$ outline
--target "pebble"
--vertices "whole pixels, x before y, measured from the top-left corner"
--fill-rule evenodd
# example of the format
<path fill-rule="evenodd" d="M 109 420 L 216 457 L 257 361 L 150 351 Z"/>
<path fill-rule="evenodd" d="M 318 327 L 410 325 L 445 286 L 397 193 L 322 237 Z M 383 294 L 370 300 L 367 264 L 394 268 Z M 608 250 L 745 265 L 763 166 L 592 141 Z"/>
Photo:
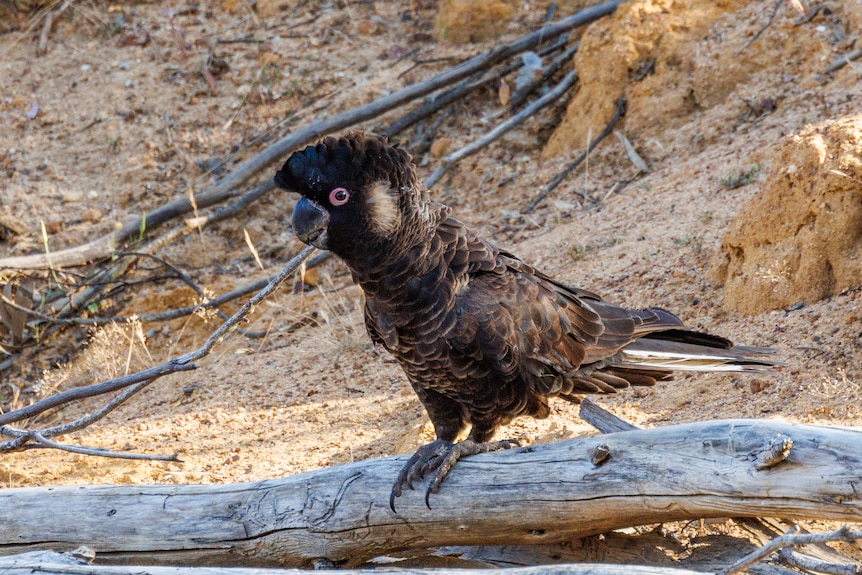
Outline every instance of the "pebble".
<path fill-rule="evenodd" d="M 101 220 L 102 214 L 100 210 L 94 208 L 90 208 L 82 211 L 81 216 L 81 222 L 97 222 Z"/>

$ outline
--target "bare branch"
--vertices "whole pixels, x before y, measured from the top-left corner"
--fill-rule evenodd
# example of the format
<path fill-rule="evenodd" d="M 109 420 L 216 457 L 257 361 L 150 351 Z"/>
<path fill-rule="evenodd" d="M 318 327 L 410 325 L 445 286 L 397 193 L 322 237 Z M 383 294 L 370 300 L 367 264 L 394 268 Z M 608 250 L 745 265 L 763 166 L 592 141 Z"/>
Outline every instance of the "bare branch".
<path fill-rule="evenodd" d="M 425 181 L 425 186 L 429 188 L 436 184 L 458 161 L 475 153 L 484 148 L 507 132 L 520 124 L 539 110 L 560 98 L 577 80 L 577 73 L 573 70 L 566 75 L 552 90 L 526 107 L 521 111 L 496 127 L 481 138 L 462 148 L 446 156 L 441 164 Z"/>
<path fill-rule="evenodd" d="M 106 416 L 110 412 L 150 384 L 153 380 L 148 380 L 127 388 L 117 395 L 108 403 L 98 410 L 69 423 L 41 430 L 40 432 L 45 438 L 69 433 L 90 425 Z M 28 439 L 25 432 L 3 425 L 0 429 L 0 435 L 13 436 L 15 440 L 0 443 L 0 451 L 18 451 L 25 447 Z"/>
<path fill-rule="evenodd" d="M 792 550 L 787 547 L 778 552 L 778 558 L 784 563 L 791 566 L 811 571 L 833 575 L 862 575 L 862 565 L 849 563 L 843 564 L 836 564 L 828 563 L 816 558 Z"/>
<path fill-rule="evenodd" d="M 56 442 L 48 439 L 36 431 L 23 432 L 31 438 L 38 442 L 39 446 L 86 455 L 126 459 L 169 461 L 180 462 L 177 455 L 140 454 L 116 452 L 105 449 L 77 446 Z"/>
<path fill-rule="evenodd" d="M 820 76 L 828 74 L 843 67 L 852 61 L 862 57 L 862 48 L 858 48 L 845 55 L 839 56 L 836 60 L 832 62 Z"/>
<path fill-rule="evenodd" d="M 862 539 L 862 530 L 852 531 L 846 525 L 835 531 L 823 533 L 798 533 L 798 527 L 794 527 L 783 535 L 774 539 L 759 549 L 744 557 L 732 565 L 718 572 L 717 575 L 730 575 L 741 572 L 775 552 L 786 547 L 815 543 L 821 543 L 835 541 L 846 541 L 851 542 Z"/>
<path fill-rule="evenodd" d="M 611 413 L 589 399 L 586 398 L 581 401 L 579 413 L 579 417 L 603 433 L 611 433 L 639 429 L 638 427 Z"/>

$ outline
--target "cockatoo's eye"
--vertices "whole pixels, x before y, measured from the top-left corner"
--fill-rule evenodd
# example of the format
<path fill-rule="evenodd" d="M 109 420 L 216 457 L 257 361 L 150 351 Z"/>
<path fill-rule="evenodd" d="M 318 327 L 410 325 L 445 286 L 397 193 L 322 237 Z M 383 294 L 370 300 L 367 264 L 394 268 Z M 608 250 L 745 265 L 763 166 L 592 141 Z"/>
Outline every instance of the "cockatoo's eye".
<path fill-rule="evenodd" d="M 335 206 L 339 206 L 343 205 L 347 203 L 350 197 L 350 193 L 344 188 L 336 188 L 331 191 L 329 195 L 329 201 L 331 205 Z"/>

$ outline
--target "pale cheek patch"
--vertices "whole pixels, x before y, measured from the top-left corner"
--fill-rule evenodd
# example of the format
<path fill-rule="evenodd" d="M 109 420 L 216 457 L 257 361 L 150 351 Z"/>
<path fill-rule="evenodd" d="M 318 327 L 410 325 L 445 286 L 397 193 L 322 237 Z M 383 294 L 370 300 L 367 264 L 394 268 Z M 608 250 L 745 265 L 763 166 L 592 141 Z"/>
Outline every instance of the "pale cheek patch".
<path fill-rule="evenodd" d="M 388 235 L 397 230 L 400 223 L 401 217 L 398 205 L 398 199 L 397 192 L 391 189 L 388 181 L 381 181 L 373 184 L 367 195 L 366 203 L 369 215 L 369 220 L 373 228 L 379 233 L 383 235 Z"/>

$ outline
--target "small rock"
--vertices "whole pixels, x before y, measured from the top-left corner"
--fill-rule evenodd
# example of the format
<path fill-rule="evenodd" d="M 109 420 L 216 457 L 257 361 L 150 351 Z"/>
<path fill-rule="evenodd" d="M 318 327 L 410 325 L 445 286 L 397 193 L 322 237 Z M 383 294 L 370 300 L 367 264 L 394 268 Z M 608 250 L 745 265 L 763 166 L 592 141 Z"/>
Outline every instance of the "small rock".
<path fill-rule="evenodd" d="M 381 32 L 382 28 L 381 23 L 371 18 L 365 19 L 359 21 L 356 26 L 358 33 L 366 36 L 375 35 Z"/>
<path fill-rule="evenodd" d="M 90 222 L 94 223 L 100 221 L 102 217 L 102 214 L 100 210 L 93 208 L 89 208 L 84 210 L 83 210 L 80 217 L 82 222 Z"/>
<path fill-rule="evenodd" d="M 430 148 L 430 152 L 435 158 L 439 158 L 445 155 L 447 149 L 451 143 L 451 139 L 444 137 L 435 140 L 432 144 Z"/>
<path fill-rule="evenodd" d="M 759 393 L 764 390 L 767 386 L 767 384 L 764 380 L 760 379 L 751 379 L 750 382 L 750 391 L 753 393 Z"/>
<path fill-rule="evenodd" d="M 52 234 L 59 233 L 62 229 L 63 225 L 63 221 L 53 221 L 44 223 L 45 229 L 48 234 Z"/>

